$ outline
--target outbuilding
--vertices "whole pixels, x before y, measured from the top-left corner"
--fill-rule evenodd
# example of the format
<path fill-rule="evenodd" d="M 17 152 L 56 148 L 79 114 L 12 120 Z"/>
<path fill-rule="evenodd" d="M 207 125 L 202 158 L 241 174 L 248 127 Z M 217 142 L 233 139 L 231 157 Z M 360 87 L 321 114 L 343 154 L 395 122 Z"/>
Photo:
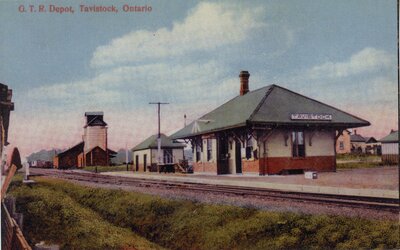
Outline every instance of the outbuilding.
<path fill-rule="evenodd" d="M 387 164 L 398 164 L 399 160 L 399 135 L 398 131 L 396 131 L 392 130 L 388 135 L 379 140 L 381 142 L 382 152 L 382 162 L 383 162 Z"/>
<path fill-rule="evenodd" d="M 164 134 L 160 134 L 161 142 L 161 162 L 158 162 L 157 158 L 158 152 L 158 146 L 157 142 L 158 134 L 149 137 L 139 144 L 132 149 L 133 154 L 134 170 L 137 171 L 145 172 L 149 170 L 157 171 L 157 164 L 170 164 L 170 165 L 179 163 L 179 161 L 184 159 L 184 152 L 185 144 L 177 142 L 175 142 Z"/>
<path fill-rule="evenodd" d="M 116 155 L 116 152 L 107 147 L 107 123 L 103 120 L 104 112 L 86 112 L 85 115 L 86 119 L 86 123 L 84 127 L 83 141 L 68 149 L 56 155 L 53 160 L 54 168 L 66 169 L 69 168 L 82 168 L 86 166 L 106 166 L 110 165 L 110 159 Z"/>
<path fill-rule="evenodd" d="M 249 80 L 250 74 L 246 71 L 242 71 L 239 76 L 240 80 L 240 95 L 237 96 L 191 123 L 171 136 L 172 139 L 182 139 L 191 143 L 193 152 L 193 172 L 207 172 L 217 174 L 233 174 L 250 173 L 262 175 L 296 172 L 305 170 L 324 171 L 336 171 L 336 140 L 346 129 L 371 125 L 367 121 L 328 105 L 274 84 L 249 92 Z"/>
<path fill-rule="evenodd" d="M 381 143 L 377 141 L 374 137 L 365 137 L 359 134 L 358 134 L 356 130 L 354 130 L 354 134 L 350 134 L 351 153 L 362 154 L 370 154 L 381 155 Z"/>
<path fill-rule="evenodd" d="M 342 135 L 338 136 L 338 138 L 336 144 L 336 153 L 339 154 L 346 154 L 351 153 L 351 149 L 350 136 L 351 132 L 347 129 L 343 131 Z"/>

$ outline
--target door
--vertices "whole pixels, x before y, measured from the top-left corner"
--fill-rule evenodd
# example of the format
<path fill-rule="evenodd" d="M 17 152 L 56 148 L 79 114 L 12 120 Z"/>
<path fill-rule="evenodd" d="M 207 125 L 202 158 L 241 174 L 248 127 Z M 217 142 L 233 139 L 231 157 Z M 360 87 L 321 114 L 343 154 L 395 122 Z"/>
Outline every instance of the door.
<path fill-rule="evenodd" d="M 163 149 L 163 153 L 164 163 L 168 164 L 173 163 L 173 153 L 172 149 L 165 149 L 167 148 Z"/>
<path fill-rule="evenodd" d="M 236 140 L 235 143 L 235 161 L 236 169 L 236 173 L 242 173 L 242 165 L 241 148 L 241 142 L 238 140 Z"/>
<path fill-rule="evenodd" d="M 218 136 L 217 141 L 217 150 L 218 148 L 217 155 L 217 174 L 228 174 L 229 172 L 229 164 L 228 145 L 228 141 L 226 136 L 220 135 L 222 136 Z"/>
<path fill-rule="evenodd" d="M 146 167 L 147 169 L 146 165 L 147 167 L 147 154 L 144 154 L 143 157 L 143 162 L 144 172 L 146 172 Z"/>
<path fill-rule="evenodd" d="M 140 156 L 136 155 L 135 162 L 136 167 L 136 171 L 139 171 L 139 157 Z"/>

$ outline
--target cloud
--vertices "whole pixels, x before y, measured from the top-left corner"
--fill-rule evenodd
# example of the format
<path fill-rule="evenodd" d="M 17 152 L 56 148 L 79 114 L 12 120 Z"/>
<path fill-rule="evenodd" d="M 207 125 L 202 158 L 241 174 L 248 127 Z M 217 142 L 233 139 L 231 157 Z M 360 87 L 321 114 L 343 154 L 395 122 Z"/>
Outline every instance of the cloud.
<path fill-rule="evenodd" d="M 229 4 L 202 2 L 195 7 L 182 22 L 175 22 L 171 29 L 161 28 L 155 31 L 139 30 L 112 40 L 110 44 L 98 47 L 95 51 L 90 65 L 94 67 L 105 66 L 112 66 L 116 64 L 120 64 L 132 62 L 140 62 L 147 59 L 164 58 L 170 56 L 178 56 L 196 51 L 210 50 L 227 45 L 238 43 L 243 41 L 256 29 L 266 25 L 260 20 L 263 9 L 258 7 L 246 8 L 235 6 Z"/>
<path fill-rule="evenodd" d="M 286 87 L 307 96 L 331 105 L 345 111 L 367 120 L 371 122 L 371 126 L 359 128 L 359 130 L 362 134 L 379 138 L 387 134 L 390 129 L 397 127 L 398 115 L 398 96 L 396 64 L 395 57 L 384 50 L 380 50 L 375 48 L 367 47 L 351 55 L 347 60 L 340 62 L 333 61 L 318 65 L 292 75 L 286 76 L 282 76 L 278 82 L 283 82 Z"/>
<path fill-rule="evenodd" d="M 395 66 L 394 56 L 383 50 L 367 47 L 353 55 L 347 61 L 343 62 L 326 62 L 321 65 L 315 66 L 307 72 L 308 77 L 312 79 L 329 78 L 341 78 L 359 74 L 363 73 L 374 72 L 387 68 Z"/>
<path fill-rule="evenodd" d="M 224 78 L 227 73 L 222 64 L 211 60 L 211 61 L 200 63 L 177 64 L 169 63 L 160 63 L 132 66 L 127 66 L 117 67 L 100 73 L 92 78 L 73 82 L 57 83 L 50 85 L 46 85 L 29 91 L 26 95 L 26 101 L 30 102 L 47 104 L 47 107 L 50 101 L 53 105 L 54 110 L 58 107 L 61 109 L 76 107 L 89 108 L 100 107 L 98 108 L 106 107 L 111 104 L 121 108 L 117 104 L 126 103 L 132 106 L 141 106 L 146 105 L 150 101 L 169 101 L 181 105 L 193 102 L 197 98 L 201 101 L 213 101 L 226 98 L 226 96 L 231 96 L 232 92 L 226 92 L 227 88 L 225 81 L 233 82 L 232 78 Z"/>

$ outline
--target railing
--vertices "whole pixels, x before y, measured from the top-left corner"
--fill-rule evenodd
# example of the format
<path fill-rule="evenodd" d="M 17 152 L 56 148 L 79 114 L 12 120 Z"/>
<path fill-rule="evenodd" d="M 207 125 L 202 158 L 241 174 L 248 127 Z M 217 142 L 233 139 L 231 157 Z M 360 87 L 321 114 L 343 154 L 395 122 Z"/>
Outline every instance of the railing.
<path fill-rule="evenodd" d="M 10 215 L 4 203 L 2 201 L 1 204 L 1 214 L 2 216 L 1 221 L 2 243 L 1 249 L 6 250 L 32 250 L 31 248 L 25 239 L 21 230 L 16 222 Z"/>
<path fill-rule="evenodd" d="M 20 156 L 18 149 L 14 147 L 11 157 L 10 167 L 8 170 L 8 174 L 4 182 L 1 187 L 1 238 L 1 250 L 31 250 L 31 248 L 25 239 L 22 232 L 20 228 L 14 219 L 13 219 L 4 203 L 4 199 L 6 195 L 7 190 L 16 171 L 22 167 Z M 12 210 L 11 213 L 15 213 Z"/>

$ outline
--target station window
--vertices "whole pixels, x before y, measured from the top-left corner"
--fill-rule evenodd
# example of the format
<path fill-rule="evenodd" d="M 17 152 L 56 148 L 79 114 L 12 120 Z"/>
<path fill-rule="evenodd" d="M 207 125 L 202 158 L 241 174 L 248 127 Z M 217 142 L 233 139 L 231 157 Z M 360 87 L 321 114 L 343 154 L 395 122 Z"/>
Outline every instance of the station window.
<path fill-rule="evenodd" d="M 344 143 L 345 142 L 341 141 L 340 140 L 339 145 L 340 150 L 344 150 Z"/>
<path fill-rule="evenodd" d="M 250 159 L 252 158 L 253 148 L 253 142 L 252 138 L 251 138 L 247 140 L 246 147 L 246 159 Z"/>
<path fill-rule="evenodd" d="M 305 157 L 305 149 L 304 136 L 304 132 L 300 131 L 295 131 L 297 132 L 292 132 L 292 156 L 295 157 Z"/>
<path fill-rule="evenodd" d="M 212 139 L 207 139 L 207 161 L 210 161 L 212 158 Z"/>
<path fill-rule="evenodd" d="M 196 144 L 196 160 L 197 162 L 201 161 L 202 144 L 202 143 L 199 144 Z"/>

